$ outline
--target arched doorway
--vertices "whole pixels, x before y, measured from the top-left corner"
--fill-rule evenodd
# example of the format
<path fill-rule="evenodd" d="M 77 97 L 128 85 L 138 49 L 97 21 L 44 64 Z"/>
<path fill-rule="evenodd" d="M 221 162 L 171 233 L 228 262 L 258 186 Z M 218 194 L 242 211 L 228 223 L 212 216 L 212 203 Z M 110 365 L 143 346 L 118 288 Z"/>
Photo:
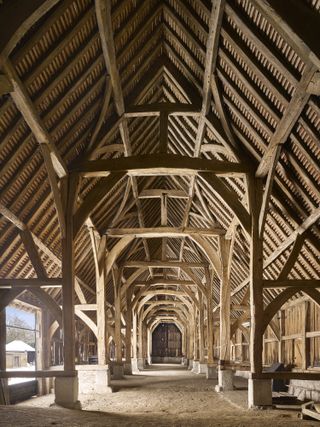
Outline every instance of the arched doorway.
<path fill-rule="evenodd" d="M 152 363 L 181 363 L 182 349 L 182 334 L 178 327 L 173 323 L 160 323 L 155 329 L 152 334 Z"/>

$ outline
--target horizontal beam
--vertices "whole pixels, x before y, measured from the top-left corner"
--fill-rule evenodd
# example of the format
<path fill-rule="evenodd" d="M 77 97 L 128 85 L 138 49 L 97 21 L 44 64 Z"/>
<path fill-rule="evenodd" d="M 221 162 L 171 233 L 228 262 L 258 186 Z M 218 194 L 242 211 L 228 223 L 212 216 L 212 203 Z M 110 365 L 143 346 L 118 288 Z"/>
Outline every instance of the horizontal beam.
<path fill-rule="evenodd" d="M 152 260 L 148 261 L 126 261 L 123 265 L 124 267 L 133 268 L 149 267 L 154 268 L 204 268 L 208 265 L 204 263 L 191 262 L 169 261 Z"/>
<path fill-rule="evenodd" d="M 133 236 L 141 238 L 151 238 L 170 237 L 174 237 L 178 238 L 195 235 L 210 236 L 220 236 L 225 234 L 225 230 L 221 228 L 200 228 L 182 227 L 184 228 L 176 227 L 156 227 L 152 228 L 128 228 L 108 229 L 106 233 L 108 237 L 116 237 Z"/>
<path fill-rule="evenodd" d="M 187 280 L 179 280 L 159 279 L 152 279 L 154 280 L 143 281 L 139 281 L 134 283 L 135 286 L 196 286 L 196 285 L 193 281 Z"/>
<path fill-rule="evenodd" d="M 285 288 L 296 287 L 294 288 L 300 287 L 301 289 L 306 288 L 320 288 L 320 280 L 301 280 L 290 279 L 286 280 L 264 280 L 263 283 L 263 287 L 266 288 Z"/>
<path fill-rule="evenodd" d="M 0 289 L 9 288 L 58 288 L 62 286 L 62 280 L 61 278 L 29 279 L 4 278 L 0 278 Z"/>
<path fill-rule="evenodd" d="M 156 103 L 152 104 L 133 105 L 126 108 L 125 117 L 134 117 L 155 116 L 159 116 L 161 112 L 166 113 L 170 115 L 200 115 L 200 108 L 192 104 L 180 103 Z"/>
<path fill-rule="evenodd" d="M 232 162 L 204 159 L 196 157 L 194 158 L 184 156 L 168 154 L 156 154 L 150 155 L 123 157 L 112 159 L 104 159 L 87 161 L 77 164 L 73 167 L 72 172 L 79 173 L 85 177 L 106 177 L 112 172 L 126 171 L 131 176 L 147 176 L 170 175 L 195 175 L 200 172 L 210 172 L 219 175 L 231 176 L 250 172 L 247 165 Z"/>
<path fill-rule="evenodd" d="M 188 196 L 185 191 L 181 190 L 171 189 L 172 190 L 162 189 L 145 189 L 140 192 L 139 197 L 140 199 L 159 198 L 166 196 L 170 198 L 180 198 L 184 199 L 188 198 Z"/>
<path fill-rule="evenodd" d="M 42 371 L 0 371 L 0 378 L 39 378 L 60 377 L 76 377 L 77 375 L 77 371 L 54 370 L 44 370 Z"/>
<path fill-rule="evenodd" d="M 320 380 L 320 373 L 312 372 L 298 372 L 284 371 L 282 372 L 270 372 L 254 373 L 250 373 L 250 378 L 255 379 L 293 379 L 303 380 L 318 381 Z"/>

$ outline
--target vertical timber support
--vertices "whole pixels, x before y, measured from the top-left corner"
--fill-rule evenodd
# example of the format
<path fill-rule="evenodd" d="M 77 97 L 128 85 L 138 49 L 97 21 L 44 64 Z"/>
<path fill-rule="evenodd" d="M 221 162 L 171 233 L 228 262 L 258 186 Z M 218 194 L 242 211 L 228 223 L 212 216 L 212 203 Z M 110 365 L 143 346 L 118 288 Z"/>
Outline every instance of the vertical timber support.
<path fill-rule="evenodd" d="M 114 338 L 115 344 L 116 362 L 113 367 L 113 379 L 123 379 L 124 370 L 124 366 L 122 360 L 122 349 L 121 326 L 121 285 L 122 269 L 120 269 L 114 273 L 114 295 L 115 317 L 115 334 Z"/>
<path fill-rule="evenodd" d="M 199 289 L 198 293 L 199 305 L 199 325 L 198 323 L 199 331 L 199 360 L 198 373 L 201 374 L 206 374 L 207 369 L 207 365 L 205 363 L 205 338 L 204 317 L 204 301 L 202 292 Z"/>
<path fill-rule="evenodd" d="M 138 364 L 137 345 L 137 336 L 138 332 L 137 329 L 137 315 L 136 311 L 133 311 L 132 314 L 132 371 L 137 371 L 138 369 Z"/>
<path fill-rule="evenodd" d="M 129 288 L 129 289 L 126 296 L 127 300 L 127 309 L 125 314 L 126 330 L 125 342 L 126 356 L 125 364 L 124 369 L 124 373 L 127 375 L 132 375 L 132 363 L 131 359 L 132 355 L 132 313 L 131 304 L 132 292 L 132 288 Z"/>
<path fill-rule="evenodd" d="M 262 203 L 262 181 L 259 179 L 254 179 L 250 176 L 249 185 L 249 194 L 252 224 L 251 229 L 250 264 L 250 304 L 251 324 L 250 347 L 250 357 L 251 373 L 258 375 L 262 373 L 263 334 L 262 328 L 263 316 L 263 288 L 262 284 L 263 280 L 263 236 L 260 232 L 259 221 Z M 249 408 L 254 408 L 272 405 L 272 380 L 256 379 L 252 378 L 248 380 L 248 404 Z"/>
<path fill-rule="evenodd" d="M 230 260 L 231 248 L 231 241 L 224 238 L 226 237 L 219 237 L 219 248 L 222 270 L 222 274 L 220 288 L 220 356 L 218 374 L 218 384 L 216 387 L 216 391 L 224 391 L 233 390 L 233 371 L 230 369 L 226 369 L 226 365 L 230 360 L 230 304 L 231 300 L 230 279 L 229 281 L 231 258 Z"/>
<path fill-rule="evenodd" d="M 206 285 L 207 295 L 207 345 L 208 349 L 207 356 L 207 379 L 216 379 L 216 369 L 214 365 L 213 348 L 214 339 L 213 332 L 213 309 L 212 305 L 213 283 L 209 269 L 205 268 Z"/>
<path fill-rule="evenodd" d="M 78 379 L 75 368 L 75 322 L 74 299 L 75 274 L 74 257 L 73 230 L 73 218 L 78 186 L 78 177 L 70 176 L 64 179 L 63 184 L 64 196 L 65 234 L 62 239 L 62 288 L 63 334 L 63 347 L 64 369 L 66 372 L 70 372 L 70 376 L 62 377 L 55 378 L 55 403 L 68 408 L 80 408 L 80 403 L 78 400 Z"/>
<path fill-rule="evenodd" d="M 6 310 L 5 308 L 2 310 L 0 310 L 0 371 L 6 371 Z M 9 404 L 8 385 L 8 380 L 1 377 L 0 382 L 0 405 L 5 405 Z"/>

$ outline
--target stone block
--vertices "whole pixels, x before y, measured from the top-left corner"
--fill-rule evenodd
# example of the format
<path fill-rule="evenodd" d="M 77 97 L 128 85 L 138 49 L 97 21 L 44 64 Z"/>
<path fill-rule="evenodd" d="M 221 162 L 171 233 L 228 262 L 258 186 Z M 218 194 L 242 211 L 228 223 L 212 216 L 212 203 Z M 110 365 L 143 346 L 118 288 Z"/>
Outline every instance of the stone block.
<path fill-rule="evenodd" d="M 248 379 L 248 408 L 255 408 L 272 406 L 272 380 L 268 379 Z"/>
<path fill-rule="evenodd" d="M 206 376 L 207 379 L 214 379 L 216 380 L 218 378 L 217 371 L 216 367 L 214 366 L 207 365 L 207 369 Z"/>
<path fill-rule="evenodd" d="M 218 372 L 218 384 L 215 389 L 217 392 L 230 391 L 234 389 L 233 382 L 234 373 L 232 370 L 228 369 L 223 370 L 219 369 Z"/>
<path fill-rule="evenodd" d="M 123 363 L 114 363 L 113 368 L 113 372 L 112 379 L 117 380 L 123 379 L 124 377 L 124 367 Z"/>
<path fill-rule="evenodd" d="M 54 382 L 55 398 L 55 403 L 60 406 L 71 409 L 81 409 L 81 405 L 78 399 L 78 376 L 72 377 L 56 377 Z"/>

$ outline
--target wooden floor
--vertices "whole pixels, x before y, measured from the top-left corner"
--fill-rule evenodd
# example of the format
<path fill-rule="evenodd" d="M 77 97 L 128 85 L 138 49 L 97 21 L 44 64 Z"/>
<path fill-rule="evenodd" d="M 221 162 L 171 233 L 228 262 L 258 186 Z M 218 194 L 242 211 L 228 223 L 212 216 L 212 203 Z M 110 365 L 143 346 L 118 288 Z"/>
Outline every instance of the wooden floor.
<path fill-rule="evenodd" d="M 7 407 L 0 407 L 0 426 L 84 426 L 88 427 L 93 426 L 158 426 L 254 426 L 317 426 L 315 422 L 298 420 L 296 412 L 268 410 L 262 411 L 250 411 L 246 409 L 246 381 L 240 378 L 236 378 L 236 384 L 241 390 L 220 394 L 215 393 L 214 389 L 215 381 L 207 381 L 203 375 L 196 375 L 178 366 L 168 365 L 154 365 L 139 375 L 129 376 L 124 381 L 113 381 L 115 392 L 104 396 L 92 395 L 80 396 L 83 407 L 83 411 L 73 411 L 49 406 L 53 401 L 53 395 L 36 398 L 18 405 Z"/>

